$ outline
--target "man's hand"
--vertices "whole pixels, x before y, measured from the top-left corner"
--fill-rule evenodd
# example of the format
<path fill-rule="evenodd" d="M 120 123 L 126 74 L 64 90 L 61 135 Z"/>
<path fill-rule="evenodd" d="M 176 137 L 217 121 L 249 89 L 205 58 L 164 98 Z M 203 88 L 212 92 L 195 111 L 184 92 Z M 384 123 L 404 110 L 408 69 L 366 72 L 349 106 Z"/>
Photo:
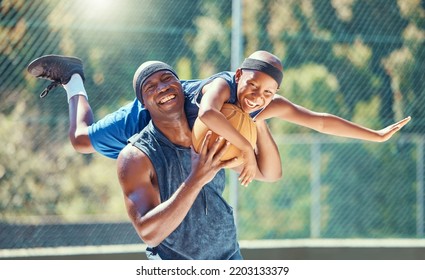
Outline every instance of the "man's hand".
<path fill-rule="evenodd" d="M 229 147 L 230 143 L 223 138 L 219 136 L 209 150 L 208 145 L 211 138 L 212 132 L 208 131 L 202 143 L 201 148 L 199 154 L 194 151 L 192 146 L 192 165 L 191 176 L 195 177 L 200 182 L 204 185 L 211 181 L 215 176 L 218 171 L 223 168 L 230 166 L 232 162 L 236 160 L 236 158 L 231 159 L 226 161 L 221 161 L 220 158 L 225 154 Z"/>

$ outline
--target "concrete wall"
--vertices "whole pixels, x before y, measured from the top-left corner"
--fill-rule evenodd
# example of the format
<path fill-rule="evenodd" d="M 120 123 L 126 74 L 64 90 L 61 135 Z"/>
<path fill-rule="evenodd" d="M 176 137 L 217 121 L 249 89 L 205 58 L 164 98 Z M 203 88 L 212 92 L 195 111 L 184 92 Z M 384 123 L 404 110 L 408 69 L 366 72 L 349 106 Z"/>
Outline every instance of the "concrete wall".
<path fill-rule="evenodd" d="M 425 239 L 350 239 L 299 239 L 297 240 L 268 240 L 240 241 L 241 250 L 243 255 L 246 260 L 425 260 Z M 138 245 L 98 246 L 70 247 L 27 249 L 4 250 L 0 250 L 0 259 L 40 259 L 47 260 L 51 259 L 72 260 L 127 260 L 146 260 L 145 253 L 145 245 L 140 244 Z"/>

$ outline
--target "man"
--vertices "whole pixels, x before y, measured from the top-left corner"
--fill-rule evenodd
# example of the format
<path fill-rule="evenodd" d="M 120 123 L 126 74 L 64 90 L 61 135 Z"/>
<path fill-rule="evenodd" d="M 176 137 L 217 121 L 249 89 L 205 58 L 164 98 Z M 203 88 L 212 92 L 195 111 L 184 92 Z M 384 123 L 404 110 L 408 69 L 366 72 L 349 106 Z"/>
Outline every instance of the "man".
<path fill-rule="evenodd" d="M 125 147 L 120 154 L 117 161 L 118 176 L 123 190 L 128 213 L 140 237 L 148 246 L 148 258 L 175 259 L 237 259 L 241 258 L 231 209 L 223 199 L 221 195 L 224 188 L 224 175 L 222 171 L 215 175 L 221 168 L 226 166 L 226 162 L 221 162 L 217 159 L 226 149 L 216 152 L 217 142 L 211 151 L 206 151 L 205 142 L 201 153 L 197 155 L 191 152 L 191 134 L 184 110 L 184 95 L 181 85 L 172 68 L 162 62 L 148 62 L 141 65 L 137 74 L 144 80 L 140 85 L 144 106 L 150 113 L 152 120 L 143 131 L 130 139 L 130 144 Z"/>

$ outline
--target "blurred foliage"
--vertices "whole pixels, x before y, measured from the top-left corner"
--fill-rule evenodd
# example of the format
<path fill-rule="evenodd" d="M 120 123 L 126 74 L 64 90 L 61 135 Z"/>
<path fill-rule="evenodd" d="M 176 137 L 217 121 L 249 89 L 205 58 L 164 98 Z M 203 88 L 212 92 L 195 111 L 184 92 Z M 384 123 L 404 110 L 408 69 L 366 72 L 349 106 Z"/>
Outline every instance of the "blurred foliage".
<path fill-rule="evenodd" d="M 42 115 L 32 114 L 36 124 L 22 122 L 21 117 L 31 111 L 25 100 L 19 100 L 10 114 L 6 115 L 0 114 L 0 140 L 5 143 L 4 148 L 0 150 L 0 176 L 1 180 L 0 197 L 0 218 L 10 221 L 30 220 L 35 221 L 45 220 L 52 216 L 59 216 L 68 221 L 83 220 L 90 215 L 107 215 L 111 220 L 122 219 L 126 217 L 122 196 L 116 174 L 115 164 L 113 160 L 98 156 L 76 156 L 71 144 L 63 140 L 50 140 L 48 144 L 43 141 L 50 135 L 49 125 L 40 125 L 37 121 L 42 119 Z M 62 123 L 64 129 L 66 124 Z"/>
<path fill-rule="evenodd" d="M 281 57 L 285 70 L 283 84 L 279 93 L 297 104 L 319 112 L 328 112 L 375 129 L 382 128 L 411 114 L 413 121 L 387 143 L 376 144 L 319 136 L 316 132 L 274 119 L 269 123 L 280 149 L 283 165 L 283 179 L 275 183 L 254 182 L 247 188 L 239 188 L 238 203 L 238 225 L 241 239 L 274 238 L 307 238 L 312 235 L 311 224 L 320 220 L 320 237 L 416 237 L 416 187 L 418 144 L 425 130 L 425 67 L 425 15 L 424 0 L 346 0 L 342 1 L 328 0 L 243 0 L 243 43 L 245 56 L 260 48 L 270 51 Z M 73 150 L 67 138 L 68 112 L 64 89 L 57 89 L 45 99 L 39 100 L 37 95 L 48 83 L 28 76 L 25 67 L 33 58 L 50 53 L 78 56 L 84 60 L 86 79 L 85 83 L 96 120 L 134 99 L 132 80 L 134 71 L 145 60 L 163 60 L 176 67 L 182 79 L 203 78 L 216 72 L 230 69 L 232 20 L 232 0 L 180 0 L 176 3 L 164 0 L 82 1 L 37 0 L 33 1 L 8 0 L 0 2 L 0 138 L 3 144 L 0 149 L 0 218 L 9 221 L 22 221 L 30 218 L 45 220 L 52 216 L 65 220 L 99 219 L 127 219 L 117 178 L 114 161 L 98 155 L 80 155 Z M 311 190 L 315 168 L 320 170 L 320 210 L 312 209 Z M 321 154 L 314 156 L 313 145 L 318 145 Z"/>

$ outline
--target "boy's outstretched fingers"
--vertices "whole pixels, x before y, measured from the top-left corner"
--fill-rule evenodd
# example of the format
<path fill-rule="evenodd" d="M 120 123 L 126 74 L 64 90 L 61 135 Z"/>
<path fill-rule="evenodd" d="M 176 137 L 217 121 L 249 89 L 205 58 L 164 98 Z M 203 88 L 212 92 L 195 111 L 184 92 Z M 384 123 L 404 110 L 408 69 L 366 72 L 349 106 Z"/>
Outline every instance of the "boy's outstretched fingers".
<path fill-rule="evenodd" d="M 396 123 L 391 126 L 392 129 L 396 129 L 394 130 L 397 131 L 399 130 L 408 123 L 411 119 L 411 117 L 410 116 Z"/>
<path fill-rule="evenodd" d="M 409 116 L 404 119 L 398 122 L 397 125 L 400 126 L 400 129 L 405 125 L 411 120 L 411 116 Z"/>
<path fill-rule="evenodd" d="M 382 138 L 381 141 L 385 141 L 389 139 L 398 131 L 408 123 L 411 119 L 411 117 L 409 116 L 402 120 L 383 129 L 380 132 Z"/>

